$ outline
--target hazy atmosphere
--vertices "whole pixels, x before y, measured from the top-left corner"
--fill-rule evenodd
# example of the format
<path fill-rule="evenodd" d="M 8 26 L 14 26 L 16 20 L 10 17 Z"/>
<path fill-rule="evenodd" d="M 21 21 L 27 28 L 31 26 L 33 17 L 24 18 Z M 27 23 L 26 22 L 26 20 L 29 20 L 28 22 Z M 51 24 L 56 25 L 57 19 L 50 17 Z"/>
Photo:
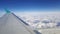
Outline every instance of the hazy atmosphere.
<path fill-rule="evenodd" d="M 31 34 L 32 33 L 32 34 L 35 34 L 34 31 L 31 30 L 35 30 L 39 32 L 39 34 L 59 34 L 60 33 L 60 0 L 0 0 L 0 26 L 1 28 L 0 28 L 0 34 L 2 34 L 2 33 L 4 34 L 5 33 L 6 34 L 6 33 L 9 34 L 11 32 L 11 34 L 24 34 L 24 33 L 26 34 L 27 33 L 29 34 L 30 33 Z M 27 23 L 29 25 L 28 28 L 26 28 L 27 27 L 25 24 Z M 23 24 L 23 21 L 25 21 Z M 8 10 L 6 11 L 6 9 Z M 31 27 L 31 29 L 29 27 Z M 27 30 L 29 30 L 28 32 Z M 26 31 L 25 33 L 24 31 Z M 23 19 L 21 20 L 21 19 Z M 27 22 L 25 23 L 25 22 Z M 5 30 L 5 29 L 7 29 Z M 20 31 L 20 30 L 22 30 Z M 9 13 L 8 13 L 9 12 Z M 5 14 L 5 15 L 4 14 Z M 19 18 L 18 17 L 19 17 Z M 8 18 L 8 19 L 7 18 Z M 20 19 L 19 18 L 20 18 Z M 22 20 L 23 20 L 23 21 Z M 3 25 L 2 24 L 3 24 Z M 5 25 L 5 26 L 4 26 Z M 59 30 L 59 31 L 58 30 Z M 12 31 L 12 32 L 11 31 Z M 4 33 L 3 33 L 4 32 Z M 24 32 L 24 33 L 23 33 Z"/>

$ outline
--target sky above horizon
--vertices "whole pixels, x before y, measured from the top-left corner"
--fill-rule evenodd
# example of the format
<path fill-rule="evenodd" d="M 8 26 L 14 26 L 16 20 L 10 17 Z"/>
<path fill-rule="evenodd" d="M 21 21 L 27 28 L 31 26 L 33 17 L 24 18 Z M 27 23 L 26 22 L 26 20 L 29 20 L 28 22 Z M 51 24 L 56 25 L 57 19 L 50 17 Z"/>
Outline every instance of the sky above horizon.
<path fill-rule="evenodd" d="M 4 9 L 6 9 L 10 10 L 14 12 L 55 12 L 56 11 L 60 12 L 60 0 L 0 0 L 0 12 L 3 11 L 4 13 Z"/>

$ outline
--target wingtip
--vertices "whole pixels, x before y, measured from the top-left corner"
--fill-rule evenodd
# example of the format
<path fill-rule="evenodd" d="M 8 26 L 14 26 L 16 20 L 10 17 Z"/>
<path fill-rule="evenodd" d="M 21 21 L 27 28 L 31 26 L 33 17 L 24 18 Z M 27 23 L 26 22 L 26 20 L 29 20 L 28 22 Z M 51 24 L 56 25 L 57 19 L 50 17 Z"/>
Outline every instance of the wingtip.
<path fill-rule="evenodd" d="M 5 9 L 5 10 L 7 14 L 11 13 L 12 12 L 7 9 Z"/>

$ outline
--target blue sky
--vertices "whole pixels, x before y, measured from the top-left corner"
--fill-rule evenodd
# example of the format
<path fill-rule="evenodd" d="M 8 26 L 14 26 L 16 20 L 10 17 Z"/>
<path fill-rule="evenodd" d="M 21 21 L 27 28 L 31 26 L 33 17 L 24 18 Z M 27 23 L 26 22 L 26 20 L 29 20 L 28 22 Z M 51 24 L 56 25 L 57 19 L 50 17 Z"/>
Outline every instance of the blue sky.
<path fill-rule="evenodd" d="M 43 12 L 41 11 L 46 12 L 52 11 L 50 12 L 60 11 L 60 0 L 0 0 L 0 13 L 2 10 L 3 12 L 5 8 L 6 8 L 14 12 Z"/>

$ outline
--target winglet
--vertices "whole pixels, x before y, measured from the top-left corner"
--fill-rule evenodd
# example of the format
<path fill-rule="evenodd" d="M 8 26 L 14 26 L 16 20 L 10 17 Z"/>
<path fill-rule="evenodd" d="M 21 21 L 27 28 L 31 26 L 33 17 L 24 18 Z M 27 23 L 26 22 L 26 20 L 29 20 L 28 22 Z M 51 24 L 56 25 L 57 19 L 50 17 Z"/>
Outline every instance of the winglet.
<path fill-rule="evenodd" d="M 5 10 L 7 14 L 11 13 L 9 10 L 5 9 Z"/>

